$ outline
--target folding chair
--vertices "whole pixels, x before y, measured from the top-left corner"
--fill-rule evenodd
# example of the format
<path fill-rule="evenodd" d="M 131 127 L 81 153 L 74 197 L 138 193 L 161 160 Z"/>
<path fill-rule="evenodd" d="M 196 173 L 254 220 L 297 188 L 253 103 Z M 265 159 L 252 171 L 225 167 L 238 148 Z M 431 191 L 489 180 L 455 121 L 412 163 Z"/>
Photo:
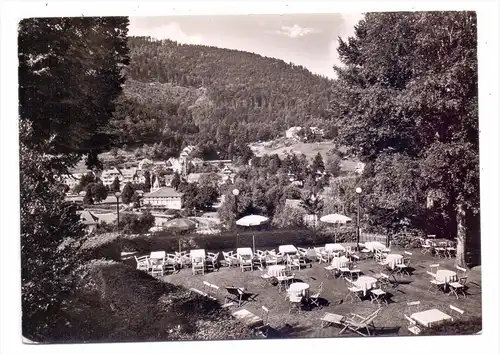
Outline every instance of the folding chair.
<path fill-rule="evenodd" d="M 348 279 L 348 278 L 351 274 L 350 269 L 346 267 L 342 267 L 338 269 L 339 271 L 339 278 L 342 279 Z"/>
<path fill-rule="evenodd" d="M 320 296 L 322 292 L 322 284 L 324 283 L 321 283 L 316 293 L 315 293 L 309 297 L 310 303 L 311 306 L 315 305 L 313 306 L 321 307 L 320 303 L 319 302 Z"/>
<path fill-rule="evenodd" d="M 359 278 L 361 271 L 359 268 L 354 268 L 349 270 L 350 275 L 350 279 L 353 281 Z"/>
<path fill-rule="evenodd" d="M 294 294 L 291 294 L 288 298 L 290 303 L 290 307 L 289 312 L 290 313 L 295 310 L 300 313 L 302 309 L 302 304 L 303 298 L 302 296 L 298 296 Z"/>
<path fill-rule="evenodd" d="M 357 314 L 351 313 L 352 317 L 348 318 L 345 318 L 344 323 L 344 328 L 338 333 L 341 334 L 348 329 L 363 336 L 367 336 L 361 330 L 365 329 L 367 331 L 367 335 L 370 336 L 371 335 L 370 328 L 371 326 L 373 331 L 375 327 L 373 323 L 378 314 L 381 310 L 381 307 L 367 317 L 361 316 Z"/>
<path fill-rule="evenodd" d="M 458 271 L 462 272 L 463 276 L 465 276 L 467 272 L 467 269 L 466 269 L 462 267 L 457 265 L 456 268 Z"/>
<path fill-rule="evenodd" d="M 382 290 L 387 287 L 392 286 L 389 275 L 386 274 L 382 272 L 376 276 L 377 279 Z"/>
<path fill-rule="evenodd" d="M 439 242 L 438 247 L 436 247 L 434 248 L 435 254 L 438 258 L 446 258 L 446 251 L 447 243 L 445 242 Z"/>
<path fill-rule="evenodd" d="M 464 297 L 465 298 L 467 297 L 465 291 L 465 285 L 467 281 L 468 277 L 466 276 L 464 277 L 460 277 L 458 281 L 459 282 L 452 282 L 448 284 L 450 290 L 447 295 L 454 294 L 458 300 L 459 297 L 457 293 L 461 293 Z"/>
<path fill-rule="evenodd" d="M 455 306 L 450 304 L 449 307 L 453 314 L 454 313 L 455 313 L 454 316 L 456 316 L 460 319 L 464 313 L 465 311 Z M 452 320 L 453 322 L 454 318 L 452 315 Z"/>
<path fill-rule="evenodd" d="M 442 291 L 444 292 L 445 285 L 446 287 L 446 282 L 434 278 L 429 281 L 430 284 L 428 289 L 429 293 L 432 289 L 434 294 L 440 293 L 438 292 Z"/>
<path fill-rule="evenodd" d="M 411 261 L 410 258 L 403 258 L 403 262 L 395 265 L 395 270 L 397 274 L 401 274 L 402 275 L 407 274 L 405 275 L 410 276 L 409 271 L 409 266 Z"/>
<path fill-rule="evenodd" d="M 349 292 L 345 298 L 346 301 L 349 298 L 351 298 L 351 303 L 352 303 L 357 299 L 361 301 L 362 301 L 361 293 L 363 293 L 363 289 L 360 288 L 348 282 L 348 288 L 347 288 Z"/>
<path fill-rule="evenodd" d="M 412 307 L 415 307 L 416 309 L 416 311 L 414 312 L 419 312 L 420 308 L 421 301 L 413 301 L 411 302 L 407 302 L 408 313 L 411 317 L 412 312 L 413 314 Z"/>
<path fill-rule="evenodd" d="M 419 238 L 421 249 L 422 249 L 421 252 L 423 255 L 431 253 L 432 249 L 432 246 L 427 242 L 428 241 L 422 238 Z"/>
<path fill-rule="evenodd" d="M 432 264 L 428 267 L 430 267 L 430 271 L 435 274 L 436 274 L 438 269 L 439 269 L 440 265 L 438 264 Z"/>
<path fill-rule="evenodd" d="M 387 304 L 388 304 L 386 297 L 387 293 L 381 289 L 379 288 L 374 289 L 370 290 L 371 303 L 376 302 L 377 302 L 378 305 L 381 306 L 381 303 L 384 302 Z"/>
<path fill-rule="evenodd" d="M 358 255 L 354 254 L 350 254 L 350 257 L 349 257 L 353 265 L 357 264 L 359 262 L 360 258 Z"/>
<path fill-rule="evenodd" d="M 408 320 L 409 324 L 407 328 L 409 332 L 415 335 L 419 335 L 421 333 L 421 329 L 420 328 L 414 320 L 409 317 L 405 314 L 404 317 Z"/>

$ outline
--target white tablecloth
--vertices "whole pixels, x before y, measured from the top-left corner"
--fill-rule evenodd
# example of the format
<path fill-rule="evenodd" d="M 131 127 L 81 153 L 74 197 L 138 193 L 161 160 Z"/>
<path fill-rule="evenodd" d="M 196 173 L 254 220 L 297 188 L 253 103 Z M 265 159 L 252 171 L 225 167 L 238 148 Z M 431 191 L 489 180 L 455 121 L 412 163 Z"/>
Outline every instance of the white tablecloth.
<path fill-rule="evenodd" d="M 399 254 L 388 254 L 386 257 L 386 262 L 388 266 L 392 269 L 394 269 L 397 264 L 399 264 L 403 263 L 403 256 Z"/>
<path fill-rule="evenodd" d="M 164 251 L 155 251 L 150 253 L 150 258 L 153 259 L 160 259 L 166 257 L 166 252 Z"/>
<path fill-rule="evenodd" d="M 292 245 L 282 245 L 280 246 L 279 247 L 279 252 L 283 253 L 284 254 L 296 254 L 298 251 L 296 247 Z"/>
<path fill-rule="evenodd" d="M 331 265 L 335 268 L 339 269 L 340 268 L 344 268 L 348 266 L 349 260 L 347 257 L 343 256 L 339 257 L 334 257 L 331 262 Z"/>
<path fill-rule="evenodd" d="M 191 250 L 190 253 L 190 257 L 192 261 L 195 258 L 203 258 L 201 259 L 205 260 L 206 254 L 204 249 L 198 249 L 194 250 Z"/>
<path fill-rule="evenodd" d="M 376 288 L 377 280 L 378 279 L 368 276 L 360 276 L 353 284 L 357 287 L 363 289 L 364 296 L 366 296 L 367 291 L 373 289 L 371 288 Z"/>
<path fill-rule="evenodd" d="M 444 269 L 441 269 L 436 272 L 436 279 L 443 282 L 448 283 L 452 282 L 457 281 L 457 273 L 453 271 Z"/>
<path fill-rule="evenodd" d="M 288 291 L 290 294 L 293 294 L 297 296 L 301 295 L 307 297 L 309 294 L 309 288 L 311 287 L 308 285 L 310 284 L 297 282 L 298 283 L 292 283 L 289 288 Z"/>
<path fill-rule="evenodd" d="M 345 246 L 344 248 L 341 244 L 329 243 L 327 244 L 325 244 L 325 250 L 329 252 L 345 252 Z"/>
<path fill-rule="evenodd" d="M 381 250 L 381 251 L 386 249 L 385 245 L 382 244 L 382 243 L 375 241 L 371 241 L 373 242 L 366 242 L 364 247 L 373 252 L 374 251 L 377 249 L 377 250 Z"/>
<path fill-rule="evenodd" d="M 418 323 L 426 327 L 430 327 L 434 324 L 437 324 L 443 322 L 452 320 L 452 317 L 441 311 L 437 309 L 428 310 L 412 314 L 411 317 L 413 319 Z"/>
<path fill-rule="evenodd" d="M 283 273 L 286 269 L 286 266 L 282 265 L 272 265 L 267 268 L 267 271 L 270 276 L 276 277 Z"/>

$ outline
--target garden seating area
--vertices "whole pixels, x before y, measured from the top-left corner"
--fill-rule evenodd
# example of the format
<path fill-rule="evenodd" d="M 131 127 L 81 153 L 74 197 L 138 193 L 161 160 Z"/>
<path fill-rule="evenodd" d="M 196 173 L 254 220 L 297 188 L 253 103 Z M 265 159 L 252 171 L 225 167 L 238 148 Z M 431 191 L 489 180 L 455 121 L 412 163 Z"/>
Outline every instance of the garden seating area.
<path fill-rule="evenodd" d="M 269 326 L 276 328 L 287 326 L 296 327 L 300 337 L 325 337 L 343 335 L 400 335 L 419 334 L 423 329 L 458 318 L 481 318 L 480 274 L 453 265 L 453 257 L 443 257 L 433 241 L 421 245 L 431 245 L 430 249 L 390 249 L 377 242 L 365 243 L 360 251 L 355 251 L 355 244 L 327 244 L 321 247 L 302 248 L 291 245 L 282 245 L 276 250 L 264 250 L 245 248 L 214 253 L 198 250 L 170 253 L 152 252 L 149 256 L 137 257 L 137 268 L 163 280 L 196 291 L 209 298 L 218 300 L 223 307 L 233 307 L 238 311 L 245 310 L 249 312 L 248 318 L 262 312 L 262 308 L 271 309 L 271 314 L 267 311 Z M 183 268 L 192 268 L 192 274 L 187 273 Z M 160 268 L 163 263 L 163 274 Z"/>

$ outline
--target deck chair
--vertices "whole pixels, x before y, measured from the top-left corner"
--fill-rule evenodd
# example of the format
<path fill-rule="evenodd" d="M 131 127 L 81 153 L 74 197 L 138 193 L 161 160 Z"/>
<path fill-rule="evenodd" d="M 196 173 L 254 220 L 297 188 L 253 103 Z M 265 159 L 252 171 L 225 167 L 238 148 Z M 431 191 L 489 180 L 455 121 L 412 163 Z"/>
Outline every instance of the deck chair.
<path fill-rule="evenodd" d="M 266 338 L 267 338 L 270 325 L 268 320 L 269 316 L 269 311 L 267 307 L 263 306 L 262 307 L 262 316 L 261 314 L 262 321 L 262 325 L 254 328 L 257 331 L 261 334 Z"/>
<path fill-rule="evenodd" d="M 420 310 L 420 306 L 421 302 L 419 301 L 410 301 L 412 302 L 407 302 L 408 315 L 409 313 L 410 317 L 412 313 L 415 313 L 412 310 L 413 307 L 417 308 L 415 312 L 419 312 Z"/>
<path fill-rule="evenodd" d="M 453 314 L 454 312 L 454 316 L 456 316 L 460 319 L 462 315 L 463 315 L 465 311 L 455 306 L 450 304 L 449 307 L 452 312 Z M 451 320 L 454 320 L 453 316 L 452 317 L 453 319 Z"/>
<path fill-rule="evenodd" d="M 464 297 L 465 298 L 467 297 L 465 291 L 465 285 L 467 281 L 468 277 L 466 276 L 464 277 L 460 277 L 458 281 L 459 282 L 452 282 L 448 284 L 450 290 L 447 295 L 454 294 L 458 300 L 459 297 L 457 293 L 461 293 Z"/>
<path fill-rule="evenodd" d="M 137 270 L 148 271 L 150 267 L 149 260 L 149 256 L 145 256 L 138 257 L 134 256 L 135 259 L 137 264 L 136 268 Z"/>
<path fill-rule="evenodd" d="M 351 313 L 352 317 L 346 317 L 344 324 L 344 328 L 338 333 L 341 334 L 346 330 L 350 330 L 363 336 L 367 336 L 361 331 L 366 329 L 368 337 L 371 335 L 370 328 L 371 326 L 373 331 L 375 327 L 373 323 L 375 319 L 378 315 L 382 308 L 378 308 L 375 312 L 366 317 L 363 317 L 357 314 Z"/>
<path fill-rule="evenodd" d="M 419 335 L 421 333 L 421 329 L 420 328 L 414 320 L 409 317 L 405 314 L 404 316 L 407 321 L 408 319 L 409 324 L 407 328 L 409 332 L 415 335 Z"/>
<path fill-rule="evenodd" d="M 340 315 L 327 312 L 326 312 L 322 318 L 320 319 L 321 323 L 321 328 L 323 328 L 329 325 L 335 324 L 340 325 L 342 325 L 345 319 L 345 316 Z"/>
<path fill-rule="evenodd" d="M 229 302 L 234 302 L 238 304 L 240 307 L 243 299 L 243 293 L 240 288 L 234 287 L 226 287 L 227 294 L 225 296 L 224 300 L 225 304 Z"/>

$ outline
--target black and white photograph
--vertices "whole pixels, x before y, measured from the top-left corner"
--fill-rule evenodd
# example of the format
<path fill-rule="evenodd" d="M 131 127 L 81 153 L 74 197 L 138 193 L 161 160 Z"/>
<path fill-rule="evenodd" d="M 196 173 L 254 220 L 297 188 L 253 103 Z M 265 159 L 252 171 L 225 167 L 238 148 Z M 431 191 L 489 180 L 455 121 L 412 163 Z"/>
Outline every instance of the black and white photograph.
<path fill-rule="evenodd" d="M 9 235 L 18 245 L 20 321 L 22 345 L 199 341 L 333 338 L 332 346 L 343 338 L 448 336 L 446 340 L 483 334 L 484 282 L 499 279 L 482 276 L 484 246 L 496 235 L 483 228 L 483 185 L 479 178 L 487 161 L 480 159 L 478 13 L 470 9 L 369 11 L 359 7 L 351 12 L 255 13 L 178 15 L 53 16 L 27 17 L 17 20 L 18 137 L 11 153 L 18 151 L 19 183 L 19 216 L 2 223 L 21 223 Z M 370 348 L 370 339 L 362 339 L 355 349 Z"/>

